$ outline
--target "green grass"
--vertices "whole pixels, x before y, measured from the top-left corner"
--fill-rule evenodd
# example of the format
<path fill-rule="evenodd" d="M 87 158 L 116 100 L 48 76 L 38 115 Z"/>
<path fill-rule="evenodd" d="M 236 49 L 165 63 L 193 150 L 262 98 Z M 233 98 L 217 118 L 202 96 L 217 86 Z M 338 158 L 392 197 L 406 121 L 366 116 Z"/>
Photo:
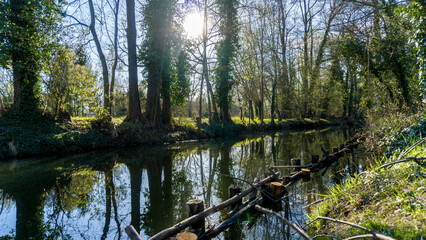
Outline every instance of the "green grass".
<path fill-rule="evenodd" d="M 123 123 L 124 117 L 114 118 L 110 123 L 107 119 L 92 117 L 73 117 L 70 122 L 57 121 L 52 117 L 34 121 L 30 123 L 6 117 L 0 117 L 0 161 L 16 157 L 27 157 L 37 155 L 49 155 L 59 153 L 83 151 L 107 147 L 115 147 L 136 144 L 158 144 L 162 143 L 203 138 L 212 138 L 228 136 L 235 136 L 246 133 L 262 132 L 266 130 L 274 130 L 298 128 L 311 128 L 320 127 L 329 124 L 326 120 L 314 121 L 307 119 L 302 121 L 295 119 L 287 119 L 277 124 L 270 124 L 270 119 L 264 119 L 264 125 L 261 125 L 259 118 L 249 122 L 247 118 L 242 120 L 234 117 L 232 123 L 216 123 L 208 124 L 208 118 L 202 118 L 201 132 L 195 119 L 189 118 L 174 118 L 171 126 L 154 127 L 142 124 Z"/>
<path fill-rule="evenodd" d="M 412 239 L 421 235 L 426 236 L 426 164 L 424 160 L 420 165 L 414 162 L 409 162 L 396 164 L 389 168 L 379 168 L 382 164 L 396 160 L 401 152 L 397 151 L 389 158 L 380 159 L 376 160 L 376 165 L 369 170 L 359 175 L 348 179 L 344 184 L 335 186 L 326 197 L 324 202 L 318 205 L 317 209 L 312 212 L 309 218 L 313 219 L 319 215 L 347 221 L 358 224 L 376 232 L 391 236 L 397 239 Z M 322 233 L 336 232 L 336 225 L 321 221 L 315 221 L 311 234 L 316 235 Z M 342 238 L 365 233 L 359 230 L 343 225 L 339 225 L 337 231 Z M 421 144 L 407 153 L 405 157 L 426 157 L 426 144 Z M 407 144 L 403 150 L 413 143 L 412 140 L 411 144 Z"/>

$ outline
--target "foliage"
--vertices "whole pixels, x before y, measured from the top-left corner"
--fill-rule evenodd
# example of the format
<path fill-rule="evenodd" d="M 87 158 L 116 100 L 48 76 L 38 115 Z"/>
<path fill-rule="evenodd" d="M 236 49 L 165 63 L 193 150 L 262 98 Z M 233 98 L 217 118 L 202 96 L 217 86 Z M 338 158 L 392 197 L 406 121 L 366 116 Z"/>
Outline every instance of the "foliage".
<path fill-rule="evenodd" d="M 171 97 L 172 75 L 171 50 L 172 40 L 175 36 L 171 24 L 174 15 L 176 0 L 150 0 L 144 7 L 143 11 L 144 19 L 144 26 L 146 30 L 145 40 L 142 46 L 142 50 L 140 54 L 140 58 L 144 64 L 148 82 L 148 102 L 149 108 L 148 119 L 152 121 L 156 119 L 155 125 L 160 121 L 159 117 L 153 115 L 158 114 L 160 93 L 163 100 L 163 120 L 166 124 L 170 124 L 171 116 Z"/>
<path fill-rule="evenodd" d="M 217 46 L 217 50 L 218 64 L 215 71 L 216 75 L 216 96 L 218 105 L 221 110 L 221 119 L 224 121 L 230 121 L 231 119 L 229 111 L 230 111 L 232 100 L 231 90 L 234 83 L 232 74 L 233 70 L 232 64 L 236 53 L 238 41 L 237 28 L 238 30 L 237 11 L 238 1 L 230 0 L 219 0 L 218 2 L 220 15 L 222 19 L 220 25 L 220 31 L 223 38 Z"/>
<path fill-rule="evenodd" d="M 360 65 L 362 68 L 360 72 L 365 80 L 364 91 L 364 107 L 373 112 L 381 106 L 391 104 L 400 109 L 407 107 L 414 111 L 418 104 L 418 99 L 412 96 L 412 92 L 416 92 L 416 84 L 413 83 L 413 74 L 416 70 L 414 49 L 413 45 L 409 43 L 409 37 L 412 30 L 410 25 L 406 19 L 397 14 L 399 10 L 400 6 L 392 3 L 384 3 L 383 5 L 372 7 L 376 15 L 372 18 L 373 23 L 372 32 L 373 36 L 366 35 L 365 33 L 350 34 L 346 34 L 346 38 L 342 39 L 343 42 L 341 50 L 342 55 L 347 59 Z M 377 23 L 381 18 L 383 22 Z"/>
<path fill-rule="evenodd" d="M 63 46 L 57 46 L 54 51 L 54 54 L 51 61 L 49 61 L 48 79 L 46 82 L 47 89 L 49 90 L 49 98 L 53 105 L 52 107 L 56 115 L 61 111 L 66 110 L 70 111 L 73 116 L 80 115 L 84 115 L 84 113 L 94 109 L 93 103 L 95 102 L 95 98 L 96 88 L 95 89 L 96 78 L 89 68 L 84 65 L 78 64 L 79 60 L 73 51 Z"/>
<path fill-rule="evenodd" d="M 404 9 L 411 19 L 410 23 L 413 25 L 415 31 L 414 32 L 413 38 L 416 43 L 416 48 L 418 61 L 419 71 L 419 78 L 421 87 L 423 91 L 423 95 L 425 94 L 426 84 L 426 77 L 425 73 L 426 69 L 426 60 L 425 62 L 426 56 L 426 3 L 422 0 L 412 0 L 414 1 L 409 1 L 409 5 Z"/>
<path fill-rule="evenodd" d="M 42 61 L 50 58 L 51 45 L 56 39 L 57 28 L 60 17 L 60 7 L 63 1 L 46 0 L 41 1 L 4 1 L 0 2 L 0 41 L 0 66 L 8 68 L 12 67 L 14 74 L 14 85 L 19 88 L 15 90 L 15 102 L 14 104 L 15 112 L 27 117 L 37 112 L 40 105 L 40 95 L 41 91 L 40 82 L 40 73 L 42 69 Z"/>
<path fill-rule="evenodd" d="M 190 92 L 190 83 L 188 75 L 191 71 L 191 67 L 188 60 L 188 54 L 183 50 L 178 53 L 177 59 L 174 64 L 174 73 L 172 78 L 171 91 L 171 95 L 172 103 L 176 106 L 183 106 Z"/>

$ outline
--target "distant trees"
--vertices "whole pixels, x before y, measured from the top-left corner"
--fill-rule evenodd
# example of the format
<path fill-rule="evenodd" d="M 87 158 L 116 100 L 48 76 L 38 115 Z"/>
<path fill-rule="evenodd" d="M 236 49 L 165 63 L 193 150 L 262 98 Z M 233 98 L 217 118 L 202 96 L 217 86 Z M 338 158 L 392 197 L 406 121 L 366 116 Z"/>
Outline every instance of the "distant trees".
<path fill-rule="evenodd" d="M 101 19 L 105 18 L 106 10 L 96 11 L 98 6 L 94 2 L 93 0 L 89 0 L 88 3 L 90 16 L 89 23 L 85 23 L 85 19 L 80 19 L 80 16 L 68 15 L 71 18 L 79 25 L 89 30 L 93 40 L 99 59 L 101 67 L 103 86 L 103 104 L 104 110 L 103 114 L 111 115 L 112 113 L 113 100 L 117 66 L 119 58 L 118 51 L 118 41 L 119 25 L 118 27 L 120 8 L 120 0 L 107 0 L 106 2 L 110 11 L 111 11 L 113 18 L 113 30 L 112 36 L 109 36 L 109 31 L 112 31 L 106 26 L 102 26 L 105 24 Z M 112 45 L 113 57 L 112 55 L 113 63 L 109 65 L 105 50 L 106 46 L 102 40 L 102 35 L 106 34 L 104 33 L 99 34 L 99 29 L 96 25 L 101 25 L 101 30 L 105 30 Z M 79 5 L 75 8 L 79 9 L 83 6 Z"/>
<path fill-rule="evenodd" d="M 408 24 L 407 19 L 402 17 L 398 12 L 401 11 L 401 6 L 394 2 L 384 3 L 377 1 L 373 1 L 369 3 L 350 5 L 357 13 L 366 12 L 370 13 L 361 20 L 345 25 L 344 34 L 342 41 L 342 54 L 352 62 L 352 63 L 363 68 L 360 73 L 366 81 L 363 97 L 365 108 L 376 111 L 380 109 L 384 112 L 396 108 L 401 110 L 408 109 L 413 110 L 418 105 L 419 99 L 413 92 L 417 92 L 417 83 L 413 82 L 413 73 L 416 72 L 414 45 L 409 42 L 410 36 L 413 30 L 412 25 Z M 366 26 L 360 29 L 359 25 Z"/>
<path fill-rule="evenodd" d="M 62 112 L 66 111 L 75 116 L 81 115 L 94 109 L 96 88 L 96 78 L 94 74 L 86 65 L 81 64 L 81 57 L 79 60 L 73 50 L 59 45 L 52 52 L 52 60 L 48 62 L 45 71 L 47 75 L 46 80 L 43 81 L 47 90 L 46 103 L 46 107 L 52 109 L 54 114 L 58 115 Z"/>
<path fill-rule="evenodd" d="M 257 116 L 262 123 L 268 119 L 338 117 L 356 118 L 378 109 L 415 110 L 422 106 L 419 96 L 420 89 L 417 78 L 421 78 L 422 86 L 426 90 L 424 76 L 424 2 L 415 0 L 407 2 L 387 1 L 351 1 L 335 0 L 313 1 L 304 0 L 296 1 L 207 0 L 199 1 L 149 0 L 145 3 L 119 0 L 89 0 L 85 6 L 77 2 L 63 6 L 69 21 L 60 28 L 60 1 L 41 1 L 13 0 L 0 2 L 0 63 L 7 75 L 13 74 L 14 110 L 27 116 L 37 112 L 42 106 L 57 113 L 62 109 L 79 115 L 88 105 L 77 110 L 85 100 L 76 97 L 92 98 L 109 116 L 128 108 L 126 121 L 141 121 L 144 116 L 153 125 L 172 124 L 173 110 L 186 104 L 191 108 L 198 108 L 200 113 L 198 121 L 201 127 L 201 118 L 208 115 L 210 123 L 216 121 L 231 122 L 231 116 L 247 117 L 252 121 Z M 203 36 L 190 42 L 183 37 L 181 23 L 191 3 L 204 13 Z M 76 54 L 90 47 L 98 57 L 92 65 L 71 63 L 73 61 L 88 62 L 82 54 Z M 53 47 L 59 32 L 76 27 L 81 30 L 76 39 L 74 30 L 61 36 L 62 49 Z M 7 106 L 10 85 L 3 79 L 0 107 Z M 142 22 L 141 47 L 137 45 L 136 21 Z M 77 89 L 77 82 L 91 85 L 86 89 Z M 102 89 L 102 93 L 87 93 L 87 89 Z M 93 83 L 95 76 L 100 79 L 102 88 Z M 129 82 L 119 82 L 119 76 L 129 77 Z M 143 74 L 143 81 L 138 81 L 138 68 Z M 123 104 L 123 93 L 128 95 L 128 103 Z M 67 46 L 78 46 L 76 53 Z M 187 53 L 189 44 L 193 52 Z M 113 106 L 117 106 L 118 111 L 113 111 Z M 39 83 L 43 79 L 45 88 Z M 70 101 L 76 107 L 70 108 Z"/>

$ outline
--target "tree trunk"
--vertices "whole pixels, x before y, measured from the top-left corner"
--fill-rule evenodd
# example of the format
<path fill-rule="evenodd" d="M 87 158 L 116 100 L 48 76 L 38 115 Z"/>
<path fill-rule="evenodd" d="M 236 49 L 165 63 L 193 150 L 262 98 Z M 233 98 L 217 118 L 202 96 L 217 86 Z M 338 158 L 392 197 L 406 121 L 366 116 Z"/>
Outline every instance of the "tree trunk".
<path fill-rule="evenodd" d="M 13 110 L 20 115 L 27 117 L 32 116 L 37 113 L 40 107 L 40 101 L 39 97 L 41 88 L 39 85 L 40 57 L 34 50 L 38 48 L 37 43 L 32 40 L 32 36 L 37 35 L 37 29 L 32 19 L 35 18 L 33 7 L 25 0 L 11 0 L 10 3 L 11 10 L 10 21 L 13 26 L 13 32 L 10 32 L 8 38 L 12 49 L 10 50 L 11 54 L 13 74 L 14 98 Z"/>
<path fill-rule="evenodd" d="M 96 18 L 95 20 L 96 16 L 94 10 L 93 0 L 89 0 L 89 6 L 90 10 L 91 22 L 89 28 L 93 37 L 96 47 L 101 63 L 102 69 L 103 85 L 104 89 L 103 98 L 104 104 L 104 108 L 108 113 L 111 112 L 111 105 L 109 97 L 109 76 L 107 64 L 105 56 L 103 52 L 102 47 L 95 28 Z"/>
<path fill-rule="evenodd" d="M 115 16 L 114 23 L 114 61 L 111 70 L 111 82 L 109 91 L 110 97 L 110 101 L 109 112 L 110 116 L 113 116 L 113 108 L 114 98 L 115 78 L 119 55 L 118 57 L 118 17 L 120 2 L 120 0 L 117 0 L 115 7 L 114 18 Z"/>
<path fill-rule="evenodd" d="M 200 131 L 202 120 L 202 102 L 203 88 L 204 80 L 204 76 L 202 76 L 201 81 L 200 88 L 199 105 L 199 115 L 198 124 L 198 128 Z"/>
<path fill-rule="evenodd" d="M 127 22 L 128 26 L 127 31 L 128 53 L 128 60 L 129 68 L 128 66 L 129 78 L 129 107 L 128 114 L 125 121 L 138 122 L 142 119 L 140 103 L 138 88 L 137 67 L 136 42 L 137 34 L 136 30 L 135 13 L 135 0 L 126 0 L 127 14 Z"/>

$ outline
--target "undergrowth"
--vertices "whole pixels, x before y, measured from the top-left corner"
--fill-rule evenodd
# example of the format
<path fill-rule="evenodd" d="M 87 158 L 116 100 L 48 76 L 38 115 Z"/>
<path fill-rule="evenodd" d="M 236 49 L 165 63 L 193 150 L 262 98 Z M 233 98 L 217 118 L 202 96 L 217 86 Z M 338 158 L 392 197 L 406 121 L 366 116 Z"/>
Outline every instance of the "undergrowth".
<path fill-rule="evenodd" d="M 418 142 L 426 134 L 426 121 L 422 120 L 410 126 L 383 139 L 383 143 L 388 143 L 385 154 L 380 158 L 376 158 L 375 163 L 371 169 L 349 179 L 341 185 L 336 185 L 325 198 L 324 202 L 318 205 L 317 209 L 309 217 L 314 220 L 318 215 L 355 223 L 378 233 L 384 234 L 399 239 L 419 239 L 426 236 L 426 164 L 424 160 L 399 163 L 383 168 L 383 164 L 389 163 L 402 158 L 415 157 L 426 157 L 426 145 L 424 141 Z M 321 220 L 315 221 L 311 231 L 313 235 L 321 233 L 338 233 L 339 237 L 345 237 L 367 233 L 358 229 L 342 225 L 337 226 Z M 415 147 L 409 147 L 417 144 Z"/>

